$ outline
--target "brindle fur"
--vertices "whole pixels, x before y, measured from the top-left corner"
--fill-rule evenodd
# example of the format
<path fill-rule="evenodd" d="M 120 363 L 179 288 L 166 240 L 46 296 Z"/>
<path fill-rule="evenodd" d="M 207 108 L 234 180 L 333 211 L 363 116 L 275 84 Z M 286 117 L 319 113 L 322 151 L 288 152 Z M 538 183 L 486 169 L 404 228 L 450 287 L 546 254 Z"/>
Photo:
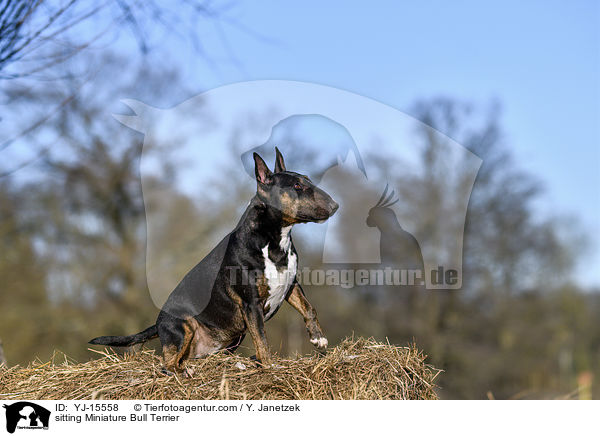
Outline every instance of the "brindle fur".
<path fill-rule="evenodd" d="M 317 187 L 304 175 L 287 171 L 281 153 L 276 149 L 275 173 L 271 172 L 260 156 L 254 154 L 257 191 L 235 229 L 186 275 L 171 294 L 160 312 L 155 325 L 137 334 L 128 336 L 105 336 L 94 339 L 89 343 L 118 346 L 129 346 L 158 336 L 162 344 L 164 369 L 171 372 L 181 372 L 186 360 L 221 350 L 235 351 L 247 332 L 251 336 L 258 360 L 265 365 L 270 364 L 271 358 L 265 332 L 265 313 L 272 317 L 280 307 L 270 308 L 266 302 L 270 295 L 269 282 L 264 274 L 266 263 L 264 252 L 268 255 L 269 264 L 280 274 L 289 266 L 290 256 L 298 256 L 291 239 L 281 246 L 283 228 L 293 224 L 324 221 L 336 212 L 338 206 L 328 194 Z M 316 312 L 307 300 L 299 284 L 294 280 L 290 283 L 284 282 L 285 299 L 303 316 L 310 339 L 318 348 L 324 348 L 327 343 L 317 319 Z M 230 267 L 259 273 L 248 275 L 248 283 L 241 283 L 231 277 Z"/>

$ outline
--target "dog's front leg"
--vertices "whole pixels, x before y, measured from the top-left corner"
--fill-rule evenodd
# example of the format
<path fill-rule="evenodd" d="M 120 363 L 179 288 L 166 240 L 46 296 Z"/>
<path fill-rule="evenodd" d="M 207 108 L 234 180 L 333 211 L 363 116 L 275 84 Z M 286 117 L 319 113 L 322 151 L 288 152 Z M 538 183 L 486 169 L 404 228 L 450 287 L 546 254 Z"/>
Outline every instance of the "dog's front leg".
<path fill-rule="evenodd" d="M 242 312 L 244 321 L 253 341 L 256 353 L 257 360 L 261 362 L 264 365 L 270 365 L 271 361 L 270 353 L 265 333 L 264 324 L 264 318 L 263 311 L 260 309 L 257 300 L 250 303 L 243 303 Z"/>
<path fill-rule="evenodd" d="M 307 300 L 301 287 L 296 281 L 286 298 L 290 305 L 296 309 L 303 317 L 305 322 L 306 328 L 309 334 L 310 342 L 321 350 L 325 350 L 328 344 L 328 342 L 322 331 L 321 327 L 318 320 L 316 311 Z"/>

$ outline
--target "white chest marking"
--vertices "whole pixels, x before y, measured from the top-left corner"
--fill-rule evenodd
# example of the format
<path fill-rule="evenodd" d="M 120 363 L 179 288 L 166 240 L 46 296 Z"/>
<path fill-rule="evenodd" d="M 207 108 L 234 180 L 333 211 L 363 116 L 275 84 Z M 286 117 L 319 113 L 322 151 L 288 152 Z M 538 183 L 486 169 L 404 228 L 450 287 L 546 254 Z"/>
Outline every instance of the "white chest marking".
<path fill-rule="evenodd" d="M 279 245 L 282 250 L 287 253 L 287 265 L 280 270 L 278 270 L 275 264 L 269 259 L 268 244 L 262 249 L 265 265 L 265 275 L 269 289 L 269 295 L 264 307 L 268 307 L 268 311 L 265 315 L 265 319 L 268 319 L 282 303 L 287 293 L 295 278 L 297 270 L 297 255 L 291 251 L 291 239 L 289 235 L 292 226 L 283 227 Z"/>

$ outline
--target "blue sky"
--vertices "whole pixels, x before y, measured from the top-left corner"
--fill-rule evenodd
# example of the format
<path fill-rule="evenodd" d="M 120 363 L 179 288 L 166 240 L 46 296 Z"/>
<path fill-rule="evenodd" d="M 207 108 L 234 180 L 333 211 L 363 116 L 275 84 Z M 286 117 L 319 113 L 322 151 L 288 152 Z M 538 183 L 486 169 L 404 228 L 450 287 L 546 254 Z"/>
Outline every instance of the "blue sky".
<path fill-rule="evenodd" d="M 223 14 L 223 20 L 200 21 L 196 30 L 211 62 L 207 62 L 183 37 L 163 33 L 154 40 L 161 61 L 176 67 L 191 95 L 222 85 L 246 80 L 269 79 L 298 80 L 333 86 L 372 98 L 409 113 L 412 105 L 419 98 L 446 96 L 473 103 L 483 108 L 493 100 L 499 101 L 503 109 L 501 125 L 519 166 L 538 177 L 548 189 L 538 204 L 540 215 L 573 215 L 587 232 L 593 249 L 581 265 L 580 276 L 585 284 L 600 285 L 600 3 L 593 1 L 521 1 L 483 2 L 467 1 L 371 2 L 367 7 L 365 1 L 283 2 L 262 0 L 237 4 Z M 130 41 L 120 39 L 122 50 L 135 50 Z"/>
<path fill-rule="evenodd" d="M 600 12 L 599 2 L 589 1 L 520 1 L 486 2 L 465 1 L 377 2 L 365 8 L 365 2 L 292 2 L 260 1 L 241 3 L 225 14 L 266 38 L 255 36 L 226 21 L 220 24 L 226 39 L 219 37 L 219 28 L 208 27 L 200 33 L 207 51 L 217 66 L 211 66 L 181 39 L 174 37 L 166 54 L 178 65 L 189 88 L 198 92 L 228 83 L 258 79 L 300 80 L 333 86 L 367 96 L 408 112 L 415 99 L 443 95 L 483 105 L 496 98 L 503 106 L 502 125 L 520 167 L 531 171 L 545 183 L 547 191 L 539 205 L 543 214 L 564 214 L 577 216 L 592 236 L 595 251 L 582 268 L 585 283 L 600 285 L 600 256 L 598 252 L 600 225 Z"/>

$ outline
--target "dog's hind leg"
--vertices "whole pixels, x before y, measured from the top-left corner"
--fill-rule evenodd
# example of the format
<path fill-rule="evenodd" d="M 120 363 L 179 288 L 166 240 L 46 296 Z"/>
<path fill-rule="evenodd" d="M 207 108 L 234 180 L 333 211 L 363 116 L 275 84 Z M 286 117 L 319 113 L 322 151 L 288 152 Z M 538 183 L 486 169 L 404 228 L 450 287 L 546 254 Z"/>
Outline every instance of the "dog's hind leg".
<path fill-rule="evenodd" d="M 194 334 L 194 332 L 185 320 L 176 320 L 180 322 L 161 323 L 159 327 L 159 335 L 161 339 L 163 355 L 163 372 L 170 373 L 177 373 L 182 371 L 182 365 L 183 361 L 189 358 L 191 345 Z"/>

